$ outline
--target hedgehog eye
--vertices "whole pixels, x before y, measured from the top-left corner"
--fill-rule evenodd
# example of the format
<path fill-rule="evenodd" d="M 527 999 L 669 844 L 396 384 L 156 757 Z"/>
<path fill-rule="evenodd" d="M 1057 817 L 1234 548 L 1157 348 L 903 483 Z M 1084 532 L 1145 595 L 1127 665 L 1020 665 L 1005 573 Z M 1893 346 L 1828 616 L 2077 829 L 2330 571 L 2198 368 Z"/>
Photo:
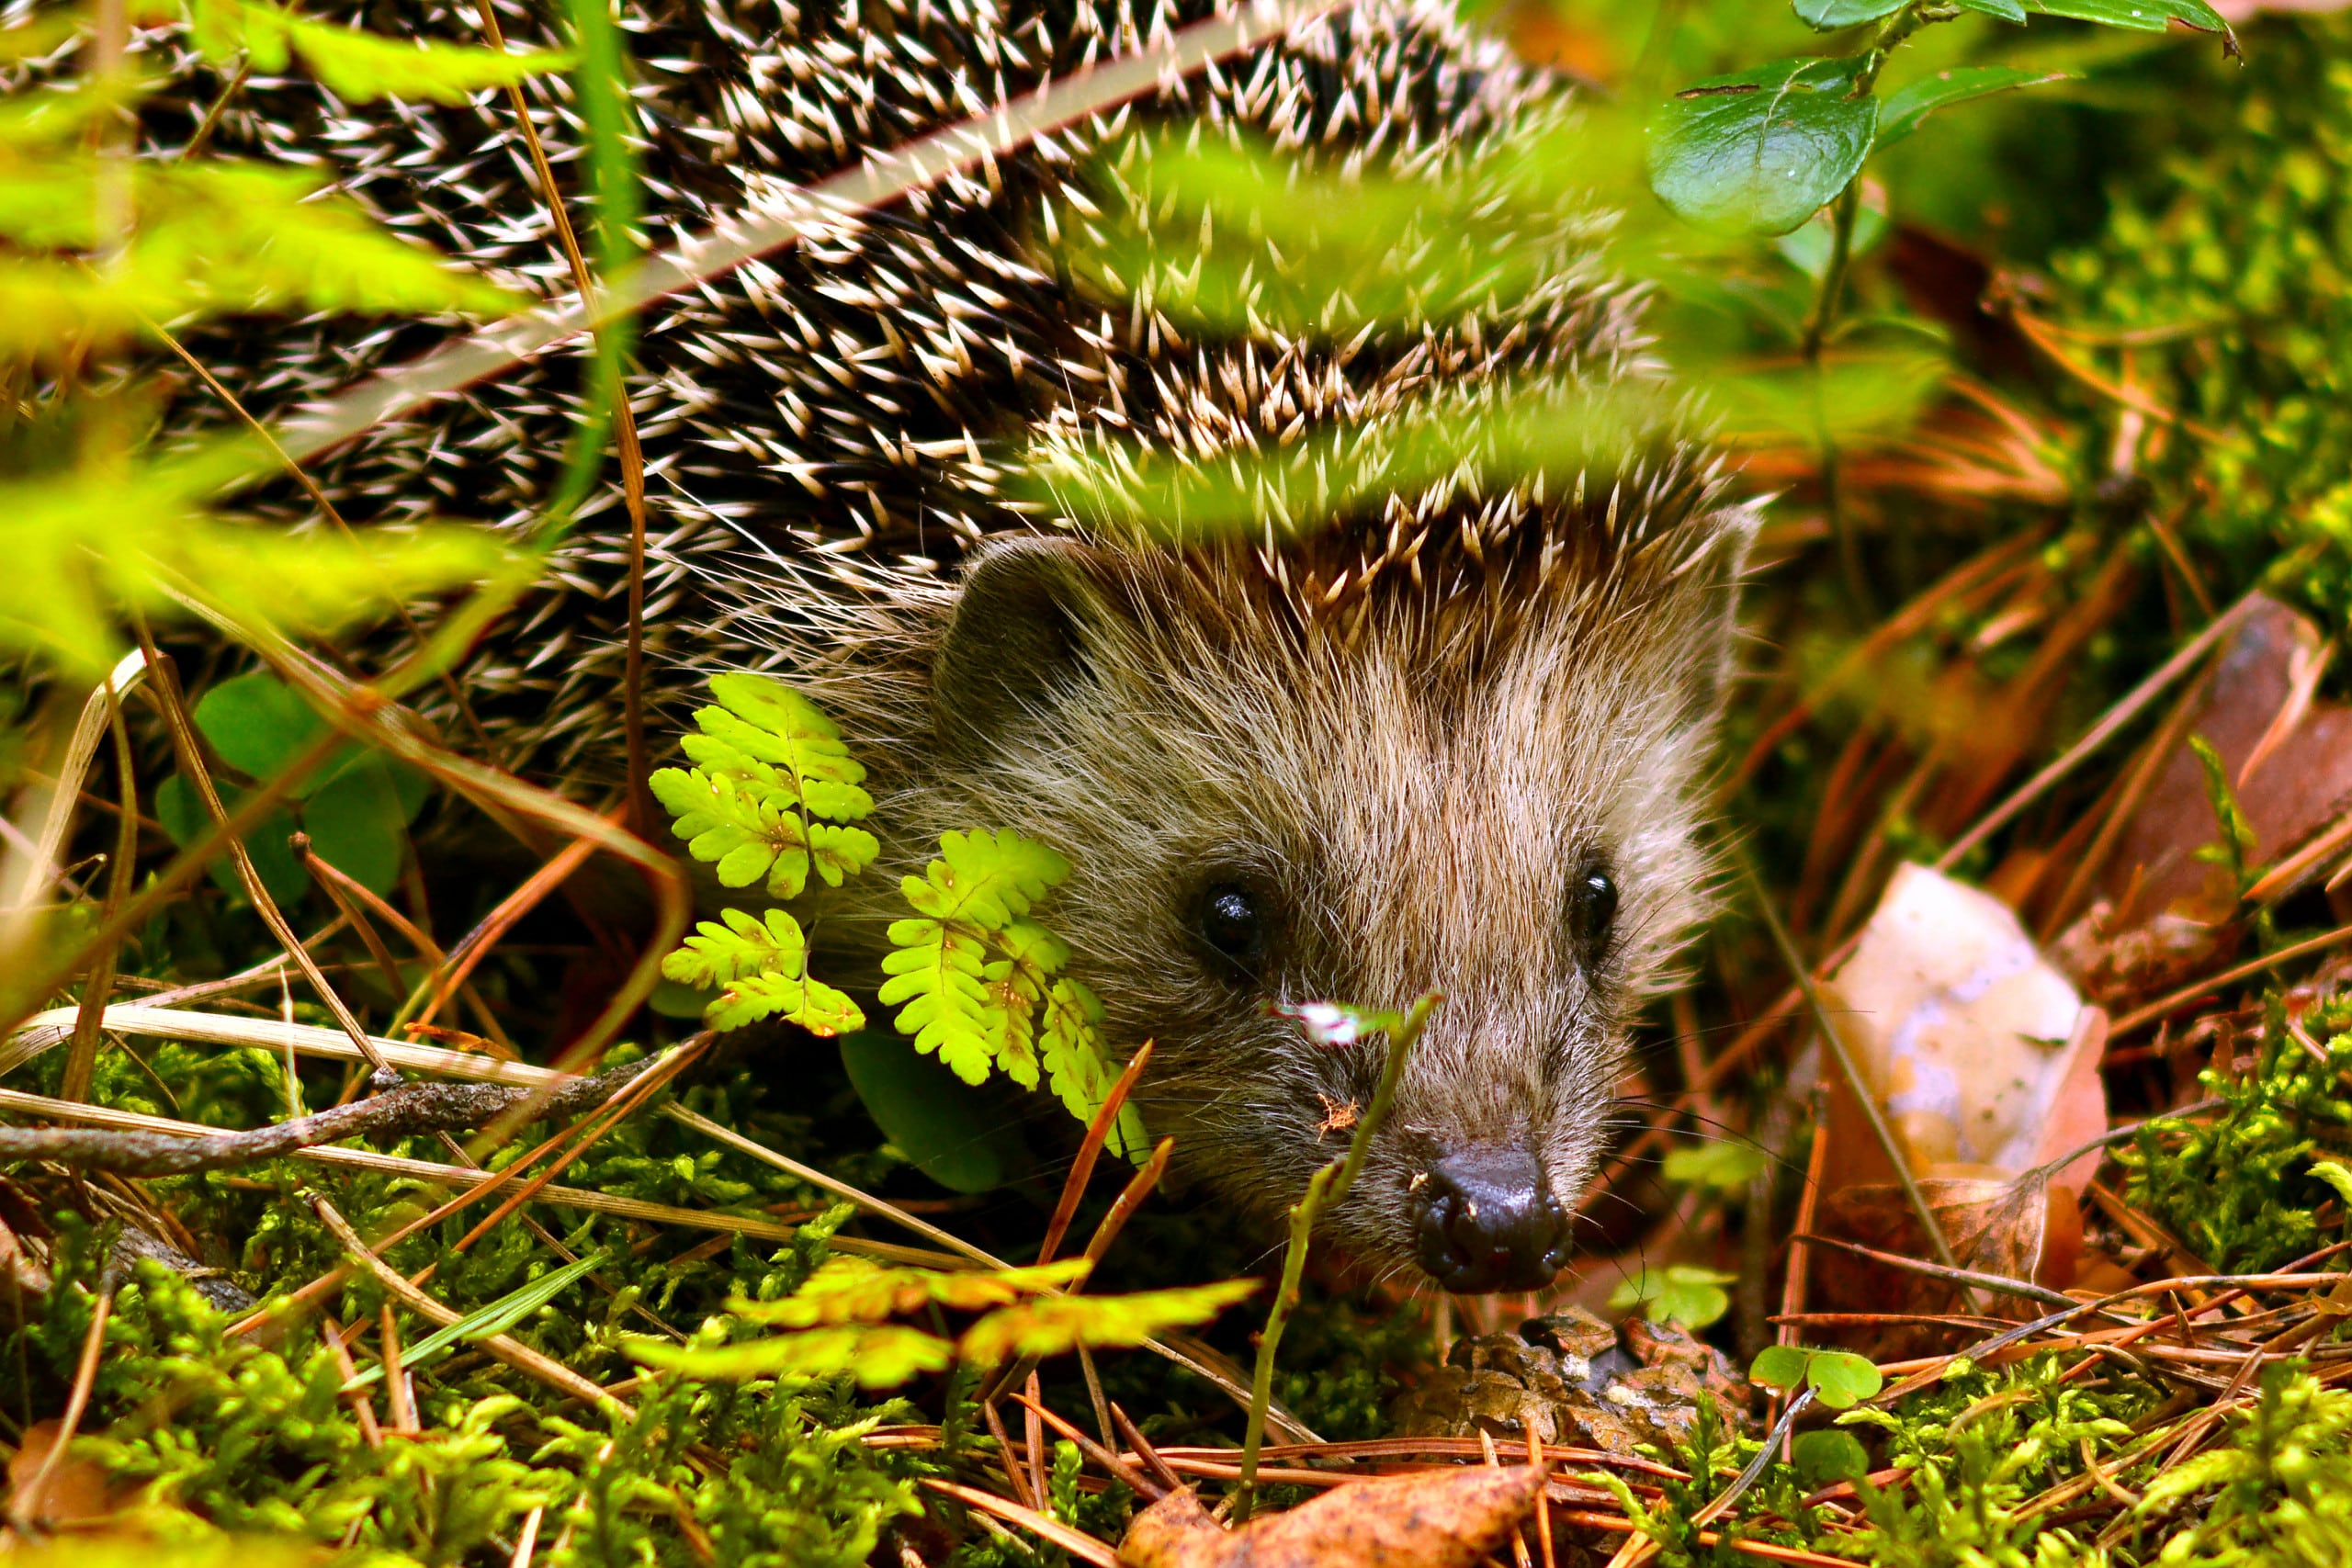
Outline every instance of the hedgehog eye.
<path fill-rule="evenodd" d="M 1570 935 L 1580 964 L 1589 971 L 1596 967 L 1607 950 L 1619 902 L 1619 888 L 1608 872 L 1595 865 L 1580 873 L 1570 889 L 1569 905 Z"/>
<path fill-rule="evenodd" d="M 1204 892 L 1195 921 L 1200 937 L 1213 954 L 1245 975 L 1254 970 L 1266 947 L 1266 922 L 1261 913 L 1260 897 L 1238 883 L 1217 883 Z"/>

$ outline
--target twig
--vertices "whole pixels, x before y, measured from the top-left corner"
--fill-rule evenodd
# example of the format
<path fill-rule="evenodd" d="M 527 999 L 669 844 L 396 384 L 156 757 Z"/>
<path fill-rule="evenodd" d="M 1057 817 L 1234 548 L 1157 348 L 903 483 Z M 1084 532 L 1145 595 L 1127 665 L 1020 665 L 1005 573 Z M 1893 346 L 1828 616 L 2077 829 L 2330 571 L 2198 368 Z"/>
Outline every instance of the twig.
<path fill-rule="evenodd" d="M 0 1128 L 0 1160 L 48 1159 L 79 1169 L 107 1170 L 132 1177 L 176 1176 L 276 1158 L 307 1148 L 358 1136 L 387 1138 L 481 1127 L 540 1090 L 472 1083 L 411 1083 L 345 1105 L 265 1127 L 199 1139 L 156 1133 L 68 1128 Z M 541 1096 L 543 1114 L 571 1117 L 598 1104 L 659 1058 L 649 1058 L 593 1077 L 573 1079 Z"/>
<path fill-rule="evenodd" d="M 1238 1477 L 1231 1516 L 1237 1526 L 1250 1517 L 1276 1355 L 1286 1320 L 1300 1300 L 1300 1287 L 1312 1228 L 1323 1209 L 1343 1202 L 1367 1154 L 1373 1135 L 1388 1116 L 1410 1050 L 1441 997 L 1432 991 L 1416 1001 L 1398 1023 L 1390 1030 L 1387 1055 L 1373 1100 L 1357 1125 L 1345 1156 L 1316 1170 L 1302 1199 L 1293 1207 L 1283 1275 L 1259 1347 Z"/>
<path fill-rule="evenodd" d="M 2072 1296 L 2034 1283 L 1992 1273 L 1929 1262 L 1816 1234 L 1792 1238 L 1808 1245 L 1831 1247 L 1883 1265 L 1953 1283 L 1965 1289 L 1972 1286 L 2068 1308 L 2081 1304 Z M 1970 1312 L 1976 1310 L 1973 1296 L 1968 1298 Z"/>
<path fill-rule="evenodd" d="M 2263 973 L 2277 966 L 2352 941 L 2352 925 L 2346 925 L 2237 965 L 2128 1013 L 2115 1022 L 2109 1038 L 2120 1036 L 2237 982 Z"/>
<path fill-rule="evenodd" d="M 775 1242 L 789 1242 L 797 1233 L 794 1224 L 772 1219 L 694 1210 L 581 1188 L 549 1184 L 536 1194 L 542 1202 L 657 1224 L 684 1226 Z M 288 1151 L 288 1157 L 344 1169 L 365 1170 L 464 1189 L 504 1183 L 511 1174 L 429 1161 L 360 1148 L 313 1146 Z M 217 1129 L 105 1107 L 80 1105 L 14 1090 L 0 1089 L 0 1111 L 76 1120 L 97 1125 L 183 1139 L 207 1139 L 217 1135 Z M 963 1260 L 935 1252 L 838 1235 L 830 1244 L 835 1250 L 856 1252 L 894 1262 L 931 1268 L 957 1266 Z"/>

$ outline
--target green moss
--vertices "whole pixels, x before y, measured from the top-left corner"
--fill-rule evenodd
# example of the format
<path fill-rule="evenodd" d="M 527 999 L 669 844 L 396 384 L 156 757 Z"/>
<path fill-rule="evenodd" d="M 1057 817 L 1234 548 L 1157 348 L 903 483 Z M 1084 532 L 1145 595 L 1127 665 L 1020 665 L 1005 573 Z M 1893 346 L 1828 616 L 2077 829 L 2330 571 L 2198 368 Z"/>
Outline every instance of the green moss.
<path fill-rule="evenodd" d="M 2152 1215 L 2206 1263 L 2224 1271 L 2264 1270 L 2310 1252 L 2322 1244 L 2318 1209 L 2335 1191 L 2311 1170 L 2315 1158 L 2352 1143 L 2352 1104 L 2340 1076 L 2352 1063 L 2352 999 L 2337 998 L 2303 1020 L 2304 1032 L 2324 1043 L 2326 1061 L 2316 1059 L 2286 1032 L 2282 1005 L 2273 998 L 2257 1060 L 2244 1078 L 2210 1067 L 2199 1078 L 2206 1092 L 2223 1102 L 2218 1114 L 2196 1120 L 2159 1118 L 2143 1126 L 2132 1146 L 2117 1152 L 2127 1171 L 2126 1196 L 2132 1204 Z"/>
<path fill-rule="evenodd" d="M 2168 156 L 2153 180 L 2126 165 L 2102 240 L 2052 262 L 2069 297 L 2063 315 L 2153 339 L 2133 349 L 2139 383 L 2165 406 L 2214 433 L 2209 440 L 2176 432 L 2150 473 L 2193 503 L 2182 527 L 2225 568 L 2232 592 L 2259 581 L 2340 629 L 2352 623 L 2352 294 L 2345 287 L 2352 267 L 2352 23 L 2331 16 L 2274 25 L 2249 40 L 2244 73 L 2212 106 L 2219 134 Z"/>

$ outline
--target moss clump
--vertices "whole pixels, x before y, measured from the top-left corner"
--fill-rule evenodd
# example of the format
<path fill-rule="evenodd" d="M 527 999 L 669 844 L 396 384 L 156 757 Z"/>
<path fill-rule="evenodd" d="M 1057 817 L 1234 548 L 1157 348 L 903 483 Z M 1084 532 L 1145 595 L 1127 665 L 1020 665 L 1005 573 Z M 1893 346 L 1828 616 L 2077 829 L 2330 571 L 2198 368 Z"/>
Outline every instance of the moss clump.
<path fill-rule="evenodd" d="M 2335 1568 L 2352 1540 L 2352 1392 L 2328 1388 L 2298 1365 L 2266 1368 L 2259 1402 L 2233 1411 L 2229 1446 L 2193 1457 L 2149 1484 L 2143 1511 L 2159 1517 L 2176 1514 L 2187 1526 L 2166 1540 L 2156 1560 L 2165 1568 Z"/>
<path fill-rule="evenodd" d="M 538 1561 L 554 1565 L 706 1563 L 851 1565 L 866 1562 L 891 1519 L 921 1511 L 911 1480 L 926 1461 L 860 1441 L 881 1419 L 911 1417 L 906 1405 L 859 1406 L 845 1384 L 708 1383 L 662 1379 L 639 1386 L 633 1413 L 599 1415 L 551 1402 L 542 1389 L 483 1393 L 474 1377 L 421 1379 L 421 1432 L 371 1442 L 346 1402 L 336 1358 L 314 1331 L 274 1347 L 225 1334 L 231 1321 L 167 1269 L 143 1262 L 119 1286 L 89 1421 L 73 1453 L 103 1472 L 123 1508 L 120 1521 L 164 1540 L 197 1544 L 231 1535 L 292 1538 L 345 1549 L 370 1561 L 437 1564 L 505 1559 L 523 1517 L 542 1509 Z M 69 1378 L 95 1305 L 96 1234 L 74 1229 L 43 1314 L 23 1341 L 27 1361 L 55 1386 Z"/>
<path fill-rule="evenodd" d="M 2325 1148 L 2352 1145 L 2352 1099 L 2345 1094 L 2343 1075 L 2352 1062 L 2352 1001 L 2338 998 L 2302 1020 L 2305 1033 L 2324 1043 L 2325 1061 L 2316 1058 L 2288 1032 L 2282 1004 L 2274 997 L 2255 1065 L 2243 1077 L 2211 1066 L 2199 1081 L 2222 1106 L 2211 1119 L 2158 1118 L 2143 1127 L 2132 1146 L 2117 1152 L 2127 1171 L 2126 1198 L 2154 1217 L 2203 1261 L 2223 1271 L 2263 1270 L 2304 1255 L 2322 1245 L 2317 1209 L 2335 1193 L 2312 1168 Z"/>

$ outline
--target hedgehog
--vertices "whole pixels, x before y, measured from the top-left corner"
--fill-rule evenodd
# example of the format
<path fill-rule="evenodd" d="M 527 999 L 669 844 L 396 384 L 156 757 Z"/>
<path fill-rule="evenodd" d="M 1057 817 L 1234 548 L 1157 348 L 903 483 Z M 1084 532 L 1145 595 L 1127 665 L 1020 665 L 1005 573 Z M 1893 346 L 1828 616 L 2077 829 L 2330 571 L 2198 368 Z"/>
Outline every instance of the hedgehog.
<path fill-rule="evenodd" d="M 1698 434 L 1679 434 L 1591 481 L 1476 472 L 1365 498 L 1320 527 L 1164 542 L 1016 484 L 1025 453 L 1118 446 L 1198 467 L 1515 386 L 1656 381 L 1634 292 L 1607 276 L 1589 220 L 1521 237 L 1543 264 L 1533 286 L 1334 342 L 1258 324 L 1214 331 L 1091 286 L 1057 258 L 1056 236 L 1142 231 L 1149 188 L 1102 181 L 1093 154 L 1148 122 L 1270 143 L 1313 166 L 1439 185 L 1530 125 L 1573 122 L 1568 88 L 1463 27 L 1439 0 L 1359 0 L 1122 108 L 820 231 L 645 312 L 628 392 L 646 457 L 646 645 L 656 712 L 669 715 L 718 669 L 775 671 L 826 705 L 868 771 L 885 871 L 918 870 L 944 829 L 1010 828 L 1057 849 L 1074 866 L 1053 913 L 1119 1053 L 1157 1042 L 1137 1103 L 1187 1170 L 1244 1213 L 1271 1216 L 1294 1201 L 1374 1089 L 1385 1047 L 1319 1048 L 1277 1006 L 1333 998 L 1380 1005 L 1442 994 L 1354 1190 L 1326 1227 L 1352 1257 L 1465 1293 L 1545 1286 L 1569 1261 L 1574 1213 L 1604 1149 L 1631 1023 L 1708 904 L 1701 782 L 1730 668 L 1736 591 L 1753 526 Z M 1229 0 L 628 0 L 650 244 L 671 244 L 856 162 L 1209 16 Z M 257 75 L 152 104 L 144 133 L 159 155 L 209 133 L 220 151 L 311 165 L 408 233 L 502 283 L 554 299 L 571 277 L 505 94 L 453 107 L 343 104 L 314 83 Z M 616 491 L 593 497 L 537 590 L 458 671 L 463 702 L 427 716 L 524 773 L 591 796 L 622 778 L 620 695 L 629 523 Z M 346 517 L 388 524 L 455 512 L 521 537 L 538 523 L 586 385 L 583 351 L 554 355 L 387 425 L 313 469 Z M 265 333 L 241 322 L 189 343 L 266 419 L 434 344 L 444 327 L 313 320 Z M 827 963 L 872 962 L 896 878 L 866 876 L 832 897 L 811 926 Z M 577 168 L 583 132 L 560 82 L 532 88 L 529 111 L 559 172 Z M 478 39 L 474 9 L 429 0 L 404 28 Z M 555 45 L 554 25 L 519 0 L 492 0 L 509 39 Z M 186 83 L 209 70 L 165 29 L 141 39 Z"/>

